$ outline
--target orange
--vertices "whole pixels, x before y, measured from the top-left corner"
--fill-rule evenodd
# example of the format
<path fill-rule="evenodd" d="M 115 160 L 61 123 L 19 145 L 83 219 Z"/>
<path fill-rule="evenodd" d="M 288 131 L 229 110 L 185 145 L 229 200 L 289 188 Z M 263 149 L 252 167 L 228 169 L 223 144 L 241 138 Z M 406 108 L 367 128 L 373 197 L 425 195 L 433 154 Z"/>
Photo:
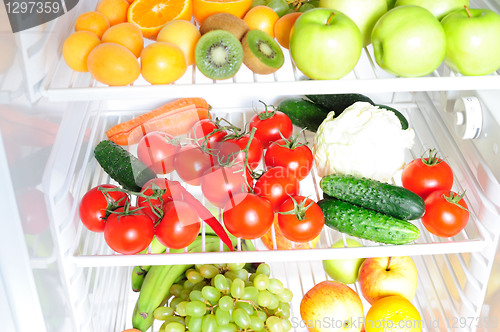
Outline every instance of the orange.
<path fill-rule="evenodd" d="M 135 25 L 131 23 L 120 23 L 108 29 L 104 34 L 102 38 L 102 42 L 113 42 L 121 45 L 125 47 L 131 51 L 136 57 L 139 57 L 144 45 L 143 35 L 140 29 Z"/>
<path fill-rule="evenodd" d="M 207 17 L 215 13 L 229 13 L 234 15 L 240 18 L 242 18 L 250 8 L 252 4 L 252 0 L 193 0 L 193 15 L 194 17 L 200 25 Z"/>
<path fill-rule="evenodd" d="M 287 49 L 289 48 L 290 31 L 298 17 L 303 13 L 299 12 L 292 12 L 294 13 L 289 13 L 279 18 L 276 22 L 274 26 L 274 31 L 275 37 L 279 44 L 283 47 Z"/>
<path fill-rule="evenodd" d="M 410 301 L 403 297 L 398 295 L 381 298 L 373 303 L 367 314 L 366 319 L 364 323 L 366 332 L 418 332 L 422 331 L 422 324 L 421 317 L 418 311 Z"/>
<path fill-rule="evenodd" d="M 130 4 L 125 0 L 101 0 L 98 4 L 96 8 L 97 11 L 100 12 L 106 16 L 111 26 L 128 21 L 127 20 L 127 11 Z"/>
<path fill-rule="evenodd" d="M 136 80 L 140 74 L 140 66 L 138 61 L 134 54 L 125 47 L 115 43 L 102 43 L 93 49 L 89 55 L 87 61 L 89 71 L 96 80 L 102 83 L 112 86 L 121 86 L 130 84 Z"/>
<path fill-rule="evenodd" d="M 99 37 L 93 33 L 88 31 L 77 31 L 70 35 L 65 41 L 63 45 L 63 51 L 62 49 L 63 56 L 68 66 L 72 69 L 79 72 L 88 72 L 87 59 L 90 53 L 95 47 L 101 43 Z"/>
<path fill-rule="evenodd" d="M 274 219 L 273 225 L 275 232 L 276 242 L 276 246 L 278 250 L 292 249 L 292 242 L 285 237 L 281 231 L 279 227 L 278 220 L 278 214 L 275 214 Z M 272 229 L 270 229 L 261 239 L 263 243 L 268 249 L 273 250 Z M 307 249 L 311 248 L 308 242 L 304 243 L 294 243 L 294 249 Z M 321 238 L 319 234 L 316 238 L 311 241 L 312 248 L 314 248 L 319 240 Z"/>
<path fill-rule="evenodd" d="M 157 37 L 157 41 L 170 42 L 180 47 L 186 57 L 188 67 L 194 63 L 194 53 L 196 45 L 201 36 L 200 32 L 196 26 L 190 22 L 183 20 L 175 20 L 169 22 L 162 28 Z"/>
<path fill-rule="evenodd" d="M 172 43 L 166 42 L 155 42 L 145 47 L 141 54 L 141 74 L 150 84 L 166 84 L 174 82 L 181 77 L 186 72 L 187 64 L 185 56 L 181 48 Z"/>
<path fill-rule="evenodd" d="M 278 21 L 279 17 L 277 13 L 272 9 L 264 5 L 260 5 L 252 8 L 246 13 L 243 19 L 248 25 L 250 30 L 254 29 L 258 29 L 263 31 L 267 33 L 274 38 L 274 24 Z"/>
<path fill-rule="evenodd" d="M 190 21 L 192 17 L 192 0 L 136 0 L 129 6 L 127 17 L 128 21 L 137 25 L 141 30 L 144 36 L 149 39 L 155 40 L 159 32 L 166 23 L 173 20 L 183 20 Z"/>
<path fill-rule="evenodd" d="M 96 11 L 87 12 L 80 15 L 77 19 L 75 23 L 75 31 L 89 31 L 95 33 L 100 39 L 105 31 L 110 27 L 110 23 L 105 15 L 101 13 Z"/>

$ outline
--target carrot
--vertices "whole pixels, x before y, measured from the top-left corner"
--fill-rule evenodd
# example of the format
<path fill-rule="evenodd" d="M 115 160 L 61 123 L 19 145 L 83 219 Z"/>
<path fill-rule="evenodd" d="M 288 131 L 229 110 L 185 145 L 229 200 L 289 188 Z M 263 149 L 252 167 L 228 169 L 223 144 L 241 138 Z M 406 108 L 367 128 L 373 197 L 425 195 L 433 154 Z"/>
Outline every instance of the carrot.
<path fill-rule="evenodd" d="M 178 111 L 184 110 L 185 108 L 192 107 L 209 109 L 210 107 L 205 99 L 201 98 L 182 98 L 169 102 L 147 113 L 141 115 L 135 118 L 116 125 L 109 129 L 106 133 L 109 138 L 117 134 L 122 133 L 126 133 L 143 124 L 147 121 L 169 114 L 174 113 Z"/>
<path fill-rule="evenodd" d="M 156 131 L 161 131 L 169 134 L 175 136 L 186 134 L 192 127 L 195 123 L 201 119 L 206 119 L 210 117 L 209 110 L 206 108 L 199 108 L 189 107 L 189 108 L 171 113 L 149 120 L 127 132 L 123 132 L 109 137 L 109 139 L 119 145 L 130 145 L 138 143 L 142 137 L 151 132 Z"/>

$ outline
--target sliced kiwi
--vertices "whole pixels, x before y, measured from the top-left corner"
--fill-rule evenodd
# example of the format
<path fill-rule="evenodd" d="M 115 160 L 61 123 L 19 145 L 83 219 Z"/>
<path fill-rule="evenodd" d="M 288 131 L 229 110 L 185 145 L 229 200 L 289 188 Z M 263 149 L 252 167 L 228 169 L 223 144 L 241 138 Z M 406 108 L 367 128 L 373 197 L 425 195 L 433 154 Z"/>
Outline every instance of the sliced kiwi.
<path fill-rule="evenodd" d="M 196 65 L 203 74 L 208 77 L 215 80 L 220 80 L 233 77 L 239 69 L 243 60 L 243 50 L 240 41 L 230 32 L 223 30 L 213 30 L 202 35 L 195 48 L 195 61 Z"/>
<path fill-rule="evenodd" d="M 202 35 L 210 31 L 215 30 L 225 30 L 230 32 L 240 41 L 244 35 L 249 29 L 248 24 L 242 19 L 236 16 L 229 13 L 215 13 L 206 18 L 203 22 L 200 27 L 200 32 Z"/>
<path fill-rule="evenodd" d="M 263 31 L 255 29 L 248 31 L 242 39 L 243 55 L 243 62 L 249 69 L 258 74 L 269 74 L 274 72 L 282 66 L 284 62 L 284 56 L 280 46 L 270 35 Z"/>

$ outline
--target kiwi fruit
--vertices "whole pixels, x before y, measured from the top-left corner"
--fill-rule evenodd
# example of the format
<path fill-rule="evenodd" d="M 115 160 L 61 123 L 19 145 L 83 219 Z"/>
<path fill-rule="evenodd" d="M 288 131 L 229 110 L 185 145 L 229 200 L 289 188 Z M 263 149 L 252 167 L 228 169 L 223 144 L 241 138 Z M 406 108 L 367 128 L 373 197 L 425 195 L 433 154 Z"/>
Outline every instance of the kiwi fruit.
<path fill-rule="evenodd" d="M 202 73 L 209 78 L 216 80 L 228 79 L 234 76 L 241 66 L 243 59 L 243 51 L 241 43 L 233 34 L 225 30 L 218 29 L 208 32 L 201 36 L 195 47 L 195 64 Z"/>
<path fill-rule="evenodd" d="M 225 30 L 230 32 L 240 41 L 244 35 L 249 29 L 248 24 L 242 19 L 232 14 L 228 13 L 215 13 L 206 18 L 201 25 L 199 30 L 202 35 L 210 31 L 215 30 Z"/>
<path fill-rule="evenodd" d="M 280 46 L 270 35 L 263 31 L 255 29 L 247 31 L 241 42 L 243 50 L 243 63 L 256 74 L 271 74 L 280 68 L 284 62 L 284 56 Z"/>

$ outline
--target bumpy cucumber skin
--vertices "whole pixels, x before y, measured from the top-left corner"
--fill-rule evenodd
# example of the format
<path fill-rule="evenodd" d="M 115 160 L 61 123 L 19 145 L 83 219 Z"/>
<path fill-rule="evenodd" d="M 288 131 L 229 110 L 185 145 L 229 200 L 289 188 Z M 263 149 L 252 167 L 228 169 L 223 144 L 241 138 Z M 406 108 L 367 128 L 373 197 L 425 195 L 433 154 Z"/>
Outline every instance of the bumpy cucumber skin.
<path fill-rule="evenodd" d="M 367 102 L 374 105 L 374 102 L 368 97 L 364 95 L 355 93 L 348 94 L 328 94 L 310 95 L 306 95 L 306 97 L 316 104 L 330 111 L 335 111 L 335 117 L 339 116 L 346 108 L 359 101 L 363 102 Z"/>
<path fill-rule="evenodd" d="M 372 179 L 356 177 L 351 175 L 331 174 L 322 178 L 319 185 L 325 194 L 350 203 L 404 220 L 413 220 L 422 217 L 425 212 L 425 204 L 422 198 L 416 194 L 402 187 L 380 182 Z"/>
<path fill-rule="evenodd" d="M 277 109 L 285 114 L 289 117 L 293 124 L 299 127 L 304 128 L 313 132 L 316 132 L 319 126 L 327 116 L 328 112 L 329 111 L 303 98 L 297 97 L 293 97 L 291 98 L 287 98 L 280 102 Z"/>
<path fill-rule="evenodd" d="M 94 152 L 95 157 L 101 166 L 108 175 L 117 182 L 125 189 L 137 192 L 139 192 L 144 184 L 148 181 L 156 177 L 156 174 L 141 161 L 117 144 L 109 140 L 103 140 L 95 147 Z"/>
<path fill-rule="evenodd" d="M 399 245 L 409 243 L 417 239 L 420 235 L 419 229 L 414 225 L 407 221 L 398 219 L 372 210 L 363 208 L 350 203 L 333 198 L 325 198 L 317 202 L 323 212 L 325 219 L 325 225 L 345 234 L 363 239 L 381 243 Z"/>

